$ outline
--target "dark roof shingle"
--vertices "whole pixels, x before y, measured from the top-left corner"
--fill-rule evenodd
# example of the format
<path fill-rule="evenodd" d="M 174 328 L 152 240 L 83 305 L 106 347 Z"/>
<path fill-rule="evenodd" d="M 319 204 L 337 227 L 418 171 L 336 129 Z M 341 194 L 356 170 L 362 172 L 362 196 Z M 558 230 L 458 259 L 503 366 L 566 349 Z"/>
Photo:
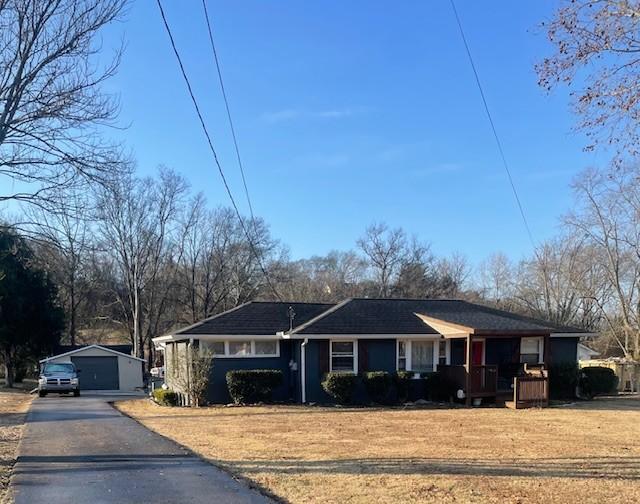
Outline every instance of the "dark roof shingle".
<path fill-rule="evenodd" d="M 175 334 L 180 335 L 194 334 L 201 335 L 205 334 L 226 335 L 274 335 L 280 331 L 288 331 L 290 323 L 289 318 L 289 307 L 293 308 L 295 314 L 294 321 L 294 326 L 303 324 L 333 306 L 332 304 L 320 303 L 292 303 L 270 302 L 250 302 L 205 320 L 193 326 L 178 330 Z"/>

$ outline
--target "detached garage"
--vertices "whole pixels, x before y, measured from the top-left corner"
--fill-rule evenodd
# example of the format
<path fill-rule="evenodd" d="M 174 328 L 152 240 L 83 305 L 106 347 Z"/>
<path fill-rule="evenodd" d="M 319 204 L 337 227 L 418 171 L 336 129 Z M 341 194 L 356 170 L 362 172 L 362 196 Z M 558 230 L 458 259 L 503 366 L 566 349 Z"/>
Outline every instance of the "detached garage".
<path fill-rule="evenodd" d="M 82 347 L 41 360 L 41 364 L 47 362 L 73 363 L 79 372 L 80 390 L 103 390 L 129 392 L 133 391 L 143 386 L 143 370 L 144 360 L 100 345 L 90 345 Z"/>

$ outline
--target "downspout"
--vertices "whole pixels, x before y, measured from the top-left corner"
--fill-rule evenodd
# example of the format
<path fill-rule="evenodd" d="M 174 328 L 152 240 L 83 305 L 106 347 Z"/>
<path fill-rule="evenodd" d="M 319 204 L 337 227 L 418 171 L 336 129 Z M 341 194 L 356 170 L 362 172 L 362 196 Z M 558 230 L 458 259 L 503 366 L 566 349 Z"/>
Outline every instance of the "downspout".
<path fill-rule="evenodd" d="M 301 346 L 301 374 L 300 372 L 301 380 L 301 400 L 303 404 L 306 403 L 306 346 L 308 342 L 308 338 L 305 338 Z"/>
<path fill-rule="evenodd" d="M 193 343 L 193 338 L 190 338 L 187 347 L 186 357 L 187 379 L 187 406 L 192 406 L 191 401 L 191 392 L 190 394 L 191 386 L 191 355 Z"/>

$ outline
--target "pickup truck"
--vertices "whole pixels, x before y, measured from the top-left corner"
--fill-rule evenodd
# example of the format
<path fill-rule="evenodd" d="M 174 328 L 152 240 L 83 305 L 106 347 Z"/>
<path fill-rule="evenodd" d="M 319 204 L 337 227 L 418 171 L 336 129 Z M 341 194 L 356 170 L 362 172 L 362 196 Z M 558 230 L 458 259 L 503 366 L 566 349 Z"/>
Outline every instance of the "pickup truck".
<path fill-rule="evenodd" d="M 78 374 L 80 370 L 77 370 L 74 364 L 70 363 L 45 363 L 42 367 L 38 383 L 38 395 L 42 397 L 46 396 L 48 392 L 59 393 L 72 393 L 77 398 L 80 394 Z"/>

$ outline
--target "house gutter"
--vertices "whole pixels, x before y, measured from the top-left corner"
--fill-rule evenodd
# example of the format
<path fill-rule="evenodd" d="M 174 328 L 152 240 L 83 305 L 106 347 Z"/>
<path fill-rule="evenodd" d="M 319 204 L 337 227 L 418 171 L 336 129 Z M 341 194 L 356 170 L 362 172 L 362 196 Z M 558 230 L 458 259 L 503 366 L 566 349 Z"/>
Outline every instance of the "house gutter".
<path fill-rule="evenodd" d="M 306 346 L 309 340 L 308 338 L 304 338 L 304 340 L 301 346 L 301 400 L 303 404 L 306 403 Z"/>

